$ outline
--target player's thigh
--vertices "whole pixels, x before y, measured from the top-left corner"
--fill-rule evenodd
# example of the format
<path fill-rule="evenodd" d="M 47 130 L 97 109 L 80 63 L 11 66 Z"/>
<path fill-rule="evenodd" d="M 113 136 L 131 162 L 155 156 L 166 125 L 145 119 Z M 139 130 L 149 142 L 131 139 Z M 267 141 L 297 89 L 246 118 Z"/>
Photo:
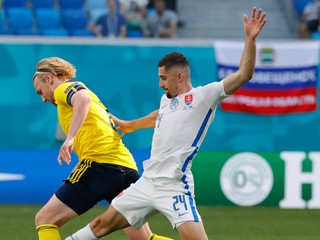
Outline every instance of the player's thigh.
<path fill-rule="evenodd" d="M 142 177 L 138 181 L 125 190 L 115 198 L 113 200 L 111 203 L 112 207 L 116 209 L 129 223 L 132 227 L 133 226 L 138 229 L 142 227 L 144 223 L 145 223 L 157 212 L 153 204 L 154 188 L 150 181 Z"/>
<path fill-rule="evenodd" d="M 181 237 L 181 239 L 186 240 L 207 240 L 208 238 L 207 236 L 202 222 L 186 222 L 179 226 L 177 229 Z"/>
<path fill-rule="evenodd" d="M 86 159 L 81 162 L 77 168 L 64 183 L 55 193 L 58 199 L 59 199 L 73 210 L 79 215 L 83 214 L 94 206 L 99 202 L 104 199 L 110 203 L 113 198 L 117 196 L 120 192 L 134 182 L 139 178 L 137 171 L 116 165 L 108 164 L 100 164 L 88 159 Z"/>
<path fill-rule="evenodd" d="M 61 201 L 54 195 L 50 198 L 50 199 L 39 211 L 36 215 L 35 222 L 36 225 L 47 224 L 54 224 L 60 227 L 70 220 L 79 215 L 73 210 Z"/>

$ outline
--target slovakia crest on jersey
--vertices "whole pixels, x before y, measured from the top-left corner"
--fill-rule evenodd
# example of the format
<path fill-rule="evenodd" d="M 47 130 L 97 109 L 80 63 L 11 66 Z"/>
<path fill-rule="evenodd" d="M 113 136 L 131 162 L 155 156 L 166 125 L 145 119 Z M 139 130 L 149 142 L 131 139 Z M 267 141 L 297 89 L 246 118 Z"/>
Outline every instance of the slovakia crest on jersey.
<path fill-rule="evenodd" d="M 192 104 L 193 99 L 193 95 L 191 93 L 190 95 L 186 95 L 184 99 L 186 105 L 189 106 Z"/>

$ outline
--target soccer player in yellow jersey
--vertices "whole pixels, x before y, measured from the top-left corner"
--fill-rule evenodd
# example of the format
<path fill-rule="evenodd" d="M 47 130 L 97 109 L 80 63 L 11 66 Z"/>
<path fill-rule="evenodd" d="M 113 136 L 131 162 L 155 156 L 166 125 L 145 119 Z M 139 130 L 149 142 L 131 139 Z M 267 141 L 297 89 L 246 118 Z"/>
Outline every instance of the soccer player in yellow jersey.
<path fill-rule="evenodd" d="M 49 102 L 55 105 L 57 109 L 59 122 L 66 135 L 66 138 L 60 149 L 57 159 L 60 165 L 64 162 L 69 165 L 71 161 L 71 152 L 74 151 L 78 156 L 79 162 L 77 166 L 68 178 L 36 215 L 35 222 L 39 240 L 61 240 L 59 228 L 72 219 L 86 212 L 101 200 L 105 200 L 109 202 L 130 185 L 138 180 L 139 176 L 135 162 L 130 152 L 124 145 L 106 108 L 95 94 L 88 89 L 83 83 L 71 80 L 76 75 L 76 70 L 72 64 L 58 57 L 41 59 L 36 66 L 36 71 L 33 77 L 33 84 L 36 91 L 41 97 L 43 102 Z M 147 223 L 139 231 L 131 227 L 124 229 L 129 239 L 140 240 L 151 239 L 155 240 L 168 239 L 151 233 Z M 93 239 L 97 239 L 90 232 L 83 232 Z"/>

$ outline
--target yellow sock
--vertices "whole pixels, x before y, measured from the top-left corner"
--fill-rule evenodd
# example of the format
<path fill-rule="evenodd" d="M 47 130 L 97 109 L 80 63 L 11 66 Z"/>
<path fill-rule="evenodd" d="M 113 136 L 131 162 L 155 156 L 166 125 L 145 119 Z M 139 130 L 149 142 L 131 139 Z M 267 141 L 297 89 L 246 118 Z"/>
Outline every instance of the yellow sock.
<path fill-rule="evenodd" d="M 59 231 L 59 227 L 55 225 L 51 224 L 43 224 L 38 226 L 37 225 L 36 229 L 38 233 L 39 240 L 61 240 L 60 234 Z"/>
<path fill-rule="evenodd" d="M 168 238 L 154 234 L 151 234 L 148 239 L 149 240 L 174 240 L 170 238 Z"/>

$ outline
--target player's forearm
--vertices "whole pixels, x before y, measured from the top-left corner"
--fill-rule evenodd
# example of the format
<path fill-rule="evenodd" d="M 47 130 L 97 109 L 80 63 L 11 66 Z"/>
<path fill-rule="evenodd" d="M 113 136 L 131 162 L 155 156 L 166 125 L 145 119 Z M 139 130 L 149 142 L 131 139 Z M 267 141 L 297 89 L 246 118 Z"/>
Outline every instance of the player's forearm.
<path fill-rule="evenodd" d="M 241 83 L 241 85 L 250 80 L 252 77 L 254 73 L 255 64 L 256 58 L 256 43 L 255 39 L 246 38 L 244 50 L 240 61 L 239 72 L 239 79 Z"/>
<path fill-rule="evenodd" d="M 158 110 L 151 112 L 151 113 L 144 117 L 134 120 L 131 121 L 131 125 L 134 130 L 136 130 L 146 128 L 154 128 L 157 118 L 159 110 Z"/>
<path fill-rule="evenodd" d="M 224 86 L 225 92 L 227 95 L 231 95 L 233 93 L 238 89 L 245 83 L 251 79 L 253 75 L 254 71 L 256 54 L 256 47 L 255 40 L 250 39 L 246 39 L 245 44 L 245 45 L 242 56 L 240 62 L 239 69 L 235 73 L 231 74 L 224 79 Z"/>

